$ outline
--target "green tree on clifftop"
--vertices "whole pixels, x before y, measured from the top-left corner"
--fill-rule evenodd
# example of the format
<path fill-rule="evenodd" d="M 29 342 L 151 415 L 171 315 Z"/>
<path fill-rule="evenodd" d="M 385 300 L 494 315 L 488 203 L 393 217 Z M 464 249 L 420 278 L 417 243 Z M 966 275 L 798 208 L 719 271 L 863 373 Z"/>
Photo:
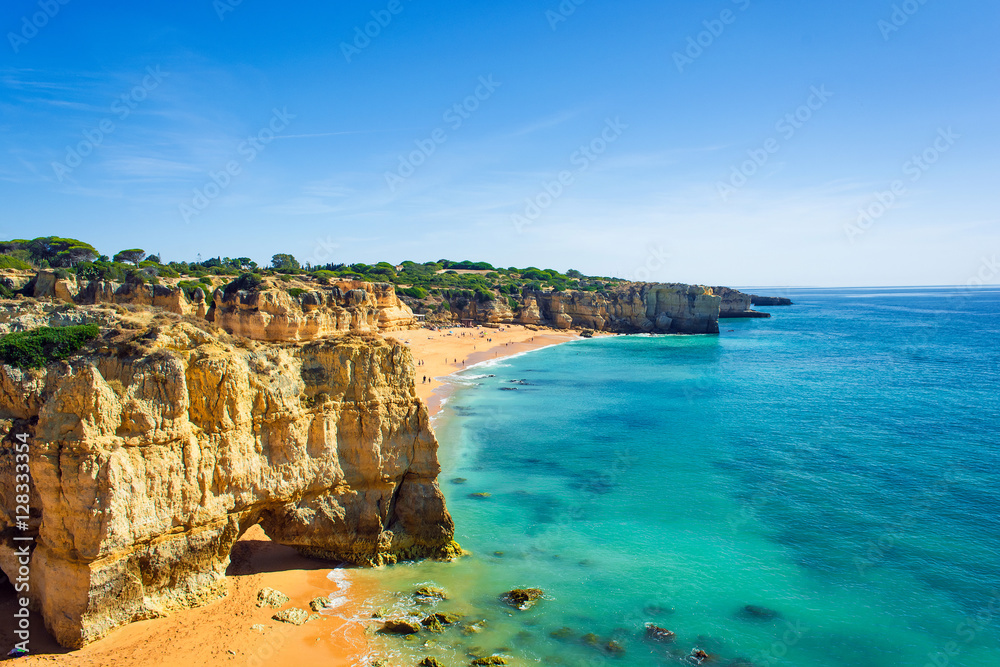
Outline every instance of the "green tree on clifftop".
<path fill-rule="evenodd" d="M 113 259 L 115 262 L 130 263 L 136 266 L 144 259 L 146 252 L 142 249 L 126 249 L 128 250 L 123 250 L 114 255 Z"/>
<path fill-rule="evenodd" d="M 300 270 L 300 265 L 293 255 L 284 253 L 279 253 L 272 256 L 272 266 L 275 270 L 284 271 Z"/>

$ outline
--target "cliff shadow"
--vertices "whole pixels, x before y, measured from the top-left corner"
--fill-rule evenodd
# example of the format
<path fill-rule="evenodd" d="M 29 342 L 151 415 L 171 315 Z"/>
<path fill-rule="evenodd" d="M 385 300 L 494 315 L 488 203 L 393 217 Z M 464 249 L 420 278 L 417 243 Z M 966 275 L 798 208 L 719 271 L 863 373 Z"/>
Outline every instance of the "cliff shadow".
<path fill-rule="evenodd" d="M 18 596 L 13 584 L 2 570 L 0 570 L 0 652 L 0 661 L 6 654 L 20 640 L 14 633 L 15 612 L 19 609 Z M 59 645 L 45 627 L 43 618 L 39 612 L 32 611 L 29 618 L 30 622 L 30 647 L 32 655 L 65 655 L 73 651 Z"/>
<path fill-rule="evenodd" d="M 230 564 L 226 571 L 226 577 L 237 577 L 294 570 L 333 570 L 338 564 L 304 556 L 295 548 L 274 542 L 267 536 L 260 524 L 255 524 L 250 527 L 237 539 L 230 552 Z"/>

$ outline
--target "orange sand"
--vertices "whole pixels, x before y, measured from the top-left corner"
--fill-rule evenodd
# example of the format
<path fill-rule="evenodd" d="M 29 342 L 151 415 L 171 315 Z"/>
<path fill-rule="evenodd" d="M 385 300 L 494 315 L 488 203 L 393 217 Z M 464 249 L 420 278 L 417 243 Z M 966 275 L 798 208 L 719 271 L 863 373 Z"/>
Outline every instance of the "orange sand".
<path fill-rule="evenodd" d="M 292 598 L 288 606 L 307 609 L 310 599 L 331 594 L 337 585 L 325 578 L 332 568 L 330 564 L 303 558 L 293 549 L 270 542 L 258 525 L 249 530 L 233 549 L 229 577 L 230 592 L 227 598 L 200 608 L 177 612 L 165 618 L 135 623 L 117 630 L 104 639 L 79 650 L 71 651 L 59 646 L 45 630 L 41 616 L 32 614 L 31 656 L 15 661 L 19 665 L 77 665 L 83 667 L 194 667 L 204 665 L 260 666 L 321 664 L 336 667 L 352 667 L 366 651 L 367 642 L 360 624 L 343 620 L 357 616 L 359 602 L 367 598 L 364 578 L 347 576 L 352 583 L 345 606 L 325 613 L 322 618 L 298 627 L 270 620 L 276 610 L 257 608 L 257 592 L 265 586 L 277 589 Z M 15 609 L 12 589 L 8 586 L 0 600 L 0 644 L 5 652 L 14 645 L 9 622 Z M 252 629 L 255 624 L 267 626 L 264 632 Z"/>

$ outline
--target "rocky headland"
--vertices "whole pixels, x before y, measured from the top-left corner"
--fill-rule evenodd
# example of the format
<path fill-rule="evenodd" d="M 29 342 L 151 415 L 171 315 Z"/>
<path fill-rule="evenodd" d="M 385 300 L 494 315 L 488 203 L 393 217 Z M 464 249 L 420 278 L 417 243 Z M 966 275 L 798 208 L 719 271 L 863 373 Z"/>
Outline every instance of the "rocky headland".
<path fill-rule="evenodd" d="M 16 522 L 14 433 L 29 434 L 31 479 L 29 535 L 35 539 L 31 562 L 32 600 L 54 637 L 66 647 L 80 647 L 129 622 L 161 616 L 173 610 L 202 604 L 225 594 L 230 551 L 242 532 L 259 523 L 271 539 L 313 557 L 369 565 L 412 559 L 456 557 L 460 550 L 452 540 L 454 527 L 437 484 L 437 442 L 429 426 L 426 406 L 415 396 L 413 363 L 408 348 L 373 335 L 353 333 L 305 343 L 278 343 L 235 338 L 193 318 L 162 312 L 36 305 L 20 313 L 8 306 L 2 318 L 4 331 L 29 330 L 41 324 L 100 323 L 100 336 L 70 359 L 35 370 L 0 364 L 0 418 L 7 437 L 0 452 L 0 532 L 9 538 Z M 0 547 L 0 569 L 13 575 L 19 562 L 12 541 L 5 539 Z"/>

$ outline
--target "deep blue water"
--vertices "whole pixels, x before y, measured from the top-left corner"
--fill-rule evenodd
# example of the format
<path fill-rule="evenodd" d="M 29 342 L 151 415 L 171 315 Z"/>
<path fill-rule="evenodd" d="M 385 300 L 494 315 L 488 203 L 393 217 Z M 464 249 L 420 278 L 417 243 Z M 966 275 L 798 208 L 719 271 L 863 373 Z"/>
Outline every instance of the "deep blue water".
<path fill-rule="evenodd" d="M 570 343 L 467 370 L 436 425 L 441 445 L 442 485 L 458 527 L 457 539 L 475 555 L 454 565 L 424 564 L 382 572 L 383 582 L 398 589 L 428 581 L 447 587 L 453 598 L 443 606 L 489 621 L 481 632 L 407 648 L 406 653 L 437 656 L 448 664 L 468 664 L 466 651 L 507 654 L 526 664 L 606 665 L 681 665 L 694 647 L 712 653 L 716 664 L 793 665 L 801 667 L 1000 666 L 1000 398 L 1000 289 L 898 289 L 790 290 L 793 307 L 760 308 L 774 314 L 769 320 L 722 320 L 720 336 L 610 337 Z M 541 586 L 548 596 L 529 612 L 512 611 L 497 601 L 498 593 L 515 586 Z M 677 633 L 675 643 L 652 642 L 643 637 L 648 621 Z M 746 604 L 774 611 L 772 619 L 746 612 Z M 605 649 L 611 639 L 623 646 L 624 655 Z M 589 632 L 599 637 L 596 647 L 581 638 Z"/>

